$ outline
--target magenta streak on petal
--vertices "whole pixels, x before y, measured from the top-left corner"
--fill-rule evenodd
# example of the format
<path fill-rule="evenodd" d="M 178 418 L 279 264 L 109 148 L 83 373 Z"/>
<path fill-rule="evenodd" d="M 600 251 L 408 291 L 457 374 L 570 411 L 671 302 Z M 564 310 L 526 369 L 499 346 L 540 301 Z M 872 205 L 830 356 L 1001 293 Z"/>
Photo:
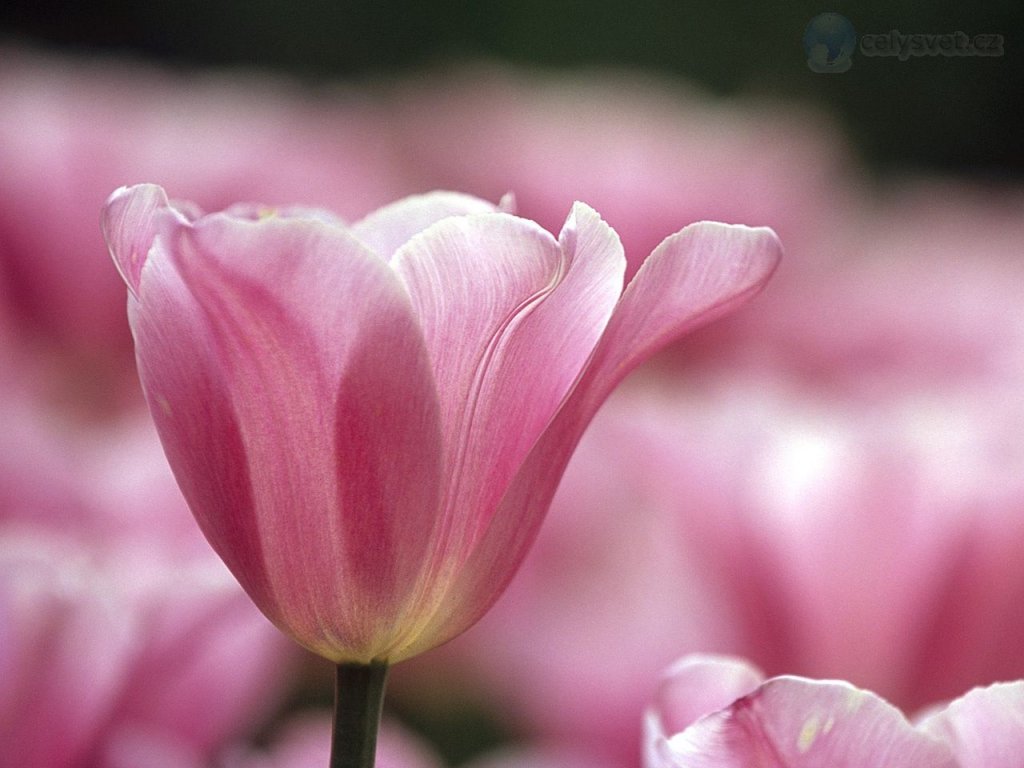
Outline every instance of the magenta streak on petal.
<path fill-rule="evenodd" d="M 279 594 L 280 582 L 273 574 L 283 571 L 268 563 L 264 542 L 274 539 L 274 530 L 266 527 L 274 518 L 260 509 L 260 500 L 280 494 L 283 478 L 288 487 L 284 495 L 300 498 L 297 487 L 302 485 L 287 463 L 261 461 L 261 457 L 252 455 L 255 448 L 242 425 L 253 424 L 253 414 L 240 411 L 242 402 L 258 400 L 263 392 L 246 390 L 246 385 L 253 380 L 279 379 L 289 370 L 287 365 L 275 366 L 274 361 L 285 362 L 286 353 L 280 345 L 273 354 L 269 352 L 276 342 L 268 331 L 268 316 L 274 323 L 289 326 L 292 349 L 309 346 L 308 338 L 296 344 L 304 335 L 267 293 L 238 274 L 214 273 L 210 268 L 193 268 L 186 274 L 192 289 L 202 289 L 204 300 L 197 305 L 204 317 L 204 324 L 216 346 L 216 358 L 228 363 L 223 375 L 225 381 L 230 381 L 230 395 L 210 411 L 220 416 L 231 415 L 230 423 L 237 426 L 236 442 L 223 457 L 215 473 L 199 466 L 194 474 L 207 475 L 256 466 L 273 466 L 273 482 L 279 486 L 275 493 L 265 487 L 268 477 L 248 475 L 248 492 L 245 498 L 226 500 L 215 506 L 208 499 L 194 507 L 205 526 L 216 528 L 218 552 L 230 566 L 231 556 L 244 555 L 246 562 L 236 575 L 259 606 L 277 623 L 289 627 L 293 622 L 284 609 L 290 601 Z M 211 266 L 186 232 L 182 232 L 173 251 L 184 256 L 177 264 L 199 263 Z M 282 403 L 273 403 L 264 411 L 263 425 L 287 411 Z M 247 375 L 237 375 L 239 363 L 253 367 Z M 293 386 L 302 387 L 301 376 L 292 375 Z M 222 524 L 237 516 L 238 524 Z M 241 534 L 248 540 L 244 545 L 238 540 Z M 319 371 L 311 370 L 309 375 L 318 377 Z M 259 573 L 261 578 L 253 581 L 253 573 Z M 253 562 L 259 552 L 260 562 Z"/>
<path fill-rule="evenodd" d="M 416 409 L 403 410 L 399 405 L 411 404 L 405 388 L 409 375 L 418 369 L 424 381 L 429 381 L 429 361 L 418 335 L 416 349 L 400 350 L 392 343 L 390 352 L 378 338 L 370 338 L 351 352 L 348 370 L 355 373 L 339 382 L 335 448 L 338 477 L 348 477 L 357 465 L 363 475 L 361 483 L 343 483 L 339 490 L 339 506 L 346 511 L 347 538 L 345 554 L 353 564 L 360 588 L 369 602 L 385 605 L 397 597 L 407 611 L 414 600 L 421 562 L 426 556 L 426 548 L 435 530 L 440 478 L 440 449 L 420 439 L 423 434 L 438 435 L 437 399 L 433 393 Z M 394 572 L 387 581 L 377 576 L 380 567 L 393 560 Z M 393 368 L 379 365 L 382 356 L 403 367 L 403 376 L 396 376 Z M 404 337 L 413 338 L 414 328 L 411 323 Z M 416 483 L 402 483 L 404 477 L 420 478 Z M 402 542 L 418 542 L 415 551 Z"/>
<path fill-rule="evenodd" d="M 386 266 L 343 232 L 317 222 L 289 220 L 248 222 L 212 217 L 200 223 L 175 253 L 187 267 L 192 292 L 198 296 L 222 360 L 232 371 L 233 410 L 242 428 L 243 461 L 266 469 L 253 477 L 255 507 L 249 525 L 259 529 L 272 596 L 261 607 L 307 645 L 329 657 L 333 647 L 356 652 L 376 646 L 394 623 L 405 593 L 396 585 L 411 582 L 433 518 L 432 469 L 419 453 L 430 448 L 429 390 L 425 357 L 402 291 Z M 351 442 L 382 422 L 379 411 L 393 409 L 404 428 L 376 434 L 362 447 Z M 408 371 L 388 388 L 379 388 L 385 369 L 396 365 Z M 373 466 L 387 468 L 380 458 L 393 447 L 397 469 L 378 474 Z M 381 503 L 352 510 L 344 505 L 375 498 Z M 353 462 L 341 472 L 337 462 L 347 455 Z M 349 451 L 337 454 L 338 442 L 347 440 Z M 416 448 L 414 471 L 404 472 Z"/>

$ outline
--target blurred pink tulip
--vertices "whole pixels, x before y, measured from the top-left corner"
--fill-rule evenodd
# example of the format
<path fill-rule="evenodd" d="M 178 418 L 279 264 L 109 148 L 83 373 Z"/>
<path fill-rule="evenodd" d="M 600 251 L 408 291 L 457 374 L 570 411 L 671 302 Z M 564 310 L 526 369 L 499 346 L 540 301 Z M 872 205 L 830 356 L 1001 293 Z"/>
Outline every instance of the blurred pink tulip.
<path fill-rule="evenodd" d="M 645 768 L 875 768 L 1016 768 L 1024 750 L 1024 680 L 977 689 L 913 724 L 897 709 L 874 694 L 840 681 L 822 681 L 790 676 L 764 680 L 763 673 L 740 659 L 710 656 L 689 656 L 682 659 L 668 671 L 646 719 Z"/>
<path fill-rule="evenodd" d="M 306 715 L 285 723 L 279 730 L 269 749 L 261 751 L 248 748 L 240 749 L 227 756 L 219 768 L 321 768 L 328 763 L 331 738 L 331 716 Z M 424 743 L 393 722 L 385 721 L 381 727 L 377 745 L 376 768 L 440 768 L 441 762 Z"/>
<path fill-rule="evenodd" d="M 587 205 L 575 204 L 558 238 L 481 200 L 447 192 L 407 198 L 346 228 L 323 213 L 238 207 L 207 217 L 170 205 L 160 187 L 141 186 L 115 192 L 103 213 L 107 241 L 129 289 L 129 309 L 143 386 L 175 474 L 206 536 L 263 612 L 302 645 L 336 662 L 398 661 L 444 642 L 474 623 L 500 593 L 527 550 L 580 433 L 605 397 L 628 371 L 676 336 L 735 307 L 759 289 L 778 261 L 779 245 L 771 231 L 706 223 L 692 225 L 661 243 L 623 293 L 624 256 L 616 234 Z"/>
<path fill-rule="evenodd" d="M 812 260 L 822 258 L 858 182 L 839 129 L 811 110 L 752 100 L 718 99 L 685 84 L 644 74 L 611 71 L 543 72 L 496 66 L 476 66 L 415 77 L 400 85 L 391 101 L 398 147 L 423 186 L 462 189 L 489 199 L 514 190 L 518 212 L 554 232 L 574 200 L 584 200 L 597 209 L 622 238 L 627 256 L 628 279 L 663 238 L 677 230 L 679 221 L 771 222 L 788 251 L 779 273 L 793 270 L 789 253 Z"/>
<path fill-rule="evenodd" d="M 158 755 L 189 756 L 199 766 L 230 738 L 238 738 L 273 701 L 284 650 L 217 561 L 182 563 L 179 558 L 160 559 L 159 549 L 150 543 L 90 546 L 77 537 L 3 523 L 0 527 L 0 611 L 4 625 L 0 665 L 5 676 L 0 701 L 0 741 L 5 746 L 0 765 L 33 768 L 111 767 L 125 764 L 119 756 L 141 742 L 151 762 L 135 762 L 134 766 L 160 765 Z"/>
<path fill-rule="evenodd" d="M 22 768 L 145 768 L 202 766 L 229 741 L 249 731 L 279 696 L 288 649 L 201 540 L 171 476 L 151 425 L 137 418 L 105 430 L 73 428 L 10 387 L 3 397 L 4 436 L 0 441 L 0 680 L 0 765 Z"/>

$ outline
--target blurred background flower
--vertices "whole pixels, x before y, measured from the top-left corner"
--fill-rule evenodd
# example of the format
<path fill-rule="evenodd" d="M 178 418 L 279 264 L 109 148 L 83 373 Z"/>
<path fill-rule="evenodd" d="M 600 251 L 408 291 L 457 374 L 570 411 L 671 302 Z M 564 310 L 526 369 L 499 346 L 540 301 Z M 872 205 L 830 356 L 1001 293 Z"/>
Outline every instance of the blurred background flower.
<path fill-rule="evenodd" d="M 277 708 L 289 679 L 289 648 L 253 607 L 193 526 L 145 415 L 140 411 L 100 427 L 70 423 L 14 385 L 4 388 L 5 431 L 0 446 L 0 661 L 5 683 L 0 694 L 0 734 L 4 766 L 123 766 L 204 765 L 228 742 L 250 733 Z"/>
<path fill-rule="evenodd" d="M 1024 318 L 1019 297 L 1024 268 L 1024 159 L 1013 120 L 1024 90 L 1024 62 L 1012 33 L 1021 27 L 1022 7 L 870 2 L 847 14 L 858 35 L 887 32 L 1003 34 L 1003 56 L 866 57 L 855 46 L 849 71 L 824 75 L 810 70 L 801 38 L 822 7 L 806 2 L 775 9 L 651 0 L 554 6 L 524 0 L 476 10 L 454 3 L 371 3 L 107 2 L 79 7 L 15 0 L 0 7 L 0 675 L 0 764 L 63 766 L 297 766 L 325 764 L 329 672 L 284 650 L 198 536 L 143 412 L 125 316 L 125 293 L 98 231 L 98 210 L 114 187 L 148 180 L 212 211 L 238 201 L 322 206 L 352 220 L 393 198 L 443 186 L 494 200 L 511 190 L 523 215 L 555 228 L 577 198 L 594 205 L 622 236 L 631 270 L 663 237 L 693 220 L 708 218 L 776 227 L 788 252 L 769 289 L 747 308 L 666 351 L 628 382 L 585 436 L 531 557 L 491 616 L 465 636 L 392 674 L 394 725 L 381 736 L 381 766 L 639 766 L 643 712 L 667 663 L 691 651 L 743 654 L 769 674 L 842 677 L 910 711 L 998 680 L 1024 677 L 1024 573 L 1017 563 L 1024 537 Z"/>
<path fill-rule="evenodd" d="M 766 755 L 776 763 L 796 768 L 826 765 L 842 768 L 895 764 L 909 768 L 1008 768 L 1017 764 L 1024 741 L 1024 681 L 975 688 L 950 703 L 937 705 L 917 718 L 906 715 L 880 697 L 842 681 L 813 679 L 790 675 L 766 679 L 761 671 L 740 658 L 698 654 L 681 658 L 667 670 L 655 699 L 645 716 L 645 768 L 699 767 L 742 768 L 763 762 Z"/>

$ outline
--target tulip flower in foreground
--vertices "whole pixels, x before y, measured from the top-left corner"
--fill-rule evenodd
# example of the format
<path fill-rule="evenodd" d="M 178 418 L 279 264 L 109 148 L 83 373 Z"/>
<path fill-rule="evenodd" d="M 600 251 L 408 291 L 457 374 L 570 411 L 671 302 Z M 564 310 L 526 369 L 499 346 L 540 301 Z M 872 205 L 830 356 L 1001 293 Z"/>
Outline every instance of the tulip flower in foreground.
<path fill-rule="evenodd" d="M 780 246 L 771 230 L 697 223 L 663 241 L 623 292 L 625 260 L 618 237 L 590 207 L 576 203 L 558 237 L 477 198 L 446 192 L 406 198 L 348 227 L 324 212 L 240 206 L 203 216 L 191 205 L 172 205 L 158 186 L 143 185 L 115 191 L 103 212 L 103 227 L 111 253 L 129 289 L 129 313 L 142 385 L 174 473 L 205 535 L 261 610 L 286 634 L 339 666 L 335 765 L 369 765 L 386 667 L 460 634 L 482 615 L 509 581 L 536 532 L 575 444 L 600 403 L 631 369 L 677 336 L 739 305 L 763 285 L 779 260 Z"/>
<path fill-rule="evenodd" d="M 950 704 L 932 709 L 910 722 L 900 711 L 876 695 L 843 682 L 784 676 L 765 680 L 760 671 L 742 660 L 726 657 L 695 655 L 682 658 L 667 672 L 656 700 L 646 715 L 645 768 L 819 768 L 1017 768 L 1024 753 L 1024 680 L 974 689 Z"/>

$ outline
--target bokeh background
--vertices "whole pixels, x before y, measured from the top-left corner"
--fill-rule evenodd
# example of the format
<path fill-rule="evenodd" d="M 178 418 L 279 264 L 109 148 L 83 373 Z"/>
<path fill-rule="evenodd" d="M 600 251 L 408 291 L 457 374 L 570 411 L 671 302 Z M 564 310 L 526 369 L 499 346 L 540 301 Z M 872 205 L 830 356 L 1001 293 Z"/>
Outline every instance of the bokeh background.
<path fill-rule="evenodd" d="M 575 197 L 591 202 L 623 237 L 631 274 L 661 238 L 702 217 L 774 226 L 786 245 L 786 260 L 767 291 L 742 313 L 667 351 L 618 394 L 582 445 L 532 557 L 493 614 L 464 637 L 393 672 L 383 768 L 638 766 L 642 710 L 667 662 L 688 651 L 743 653 L 769 672 L 848 678 L 911 711 L 995 680 L 1024 676 L 1024 579 L 1018 554 L 1024 550 L 1024 315 L 1024 155 L 1019 137 L 1024 89 L 1024 5 L 909 2 L 763 5 L 677 0 L 469 3 L 188 0 L 68 2 L 9 0 L 0 6 L 0 668 L 17 680 L 0 691 L 0 739 L 26 768 L 302 768 L 323 763 L 332 670 L 280 642 L 199 539 L 152 434 L 134 375 L 122 286 L 109 262 L 96 221 L 102 200 L 118 185 L 151 180 L 212 210 L 239 200 L 322 205 L 353 219 L 400 195 L 450 186 L 493 199 L 513 190 L 521 213 L 556 231 Z M 848 72 L 812 72 L 802 40 L 809 21 L 822 12 L 840 13 L 861 33 L 1001 34 L 1002 57 L 871 58 L 854 51 Z"/>
<path fill-rule="evenodd" d="M 392 1 L 176 0 L 82 2 L 11 0 L 0 7 L 0 29 L 10 36 L 82 51 L 130 54 L 180 67 L 215 66 L 257 67 L 313 80 L 375 77 L 460 61 L 486 59 L 539 67 L 625 67 L 685 78 L 719 94 L 743 93 L 805 101 L 832 110 L 864 156 L 876 167 L 927 167 L 998 178 L 1024 171 L 1024 156 L 1016 129 L 1024 95 L 1024 69 L 1020 39 L 1024 24 L 1024 9 L 1010 0 L 973 4 L 909 0 L 830 3 L 807 1 L 756 4 L 707 0 L 566 1 L 516 0 L 500 3 Z M 808 69 L 801 40 L 807 23 L 821 12 L 838 12 L 850 20 L 859 35 L 897 30 L 906 33 L 994 33 L 1004 35 L 1004 56 L 955 59 L 924 57 L 906 61 L 855 56 L 854 66 L 841 77 L 819 77 Z"/>

